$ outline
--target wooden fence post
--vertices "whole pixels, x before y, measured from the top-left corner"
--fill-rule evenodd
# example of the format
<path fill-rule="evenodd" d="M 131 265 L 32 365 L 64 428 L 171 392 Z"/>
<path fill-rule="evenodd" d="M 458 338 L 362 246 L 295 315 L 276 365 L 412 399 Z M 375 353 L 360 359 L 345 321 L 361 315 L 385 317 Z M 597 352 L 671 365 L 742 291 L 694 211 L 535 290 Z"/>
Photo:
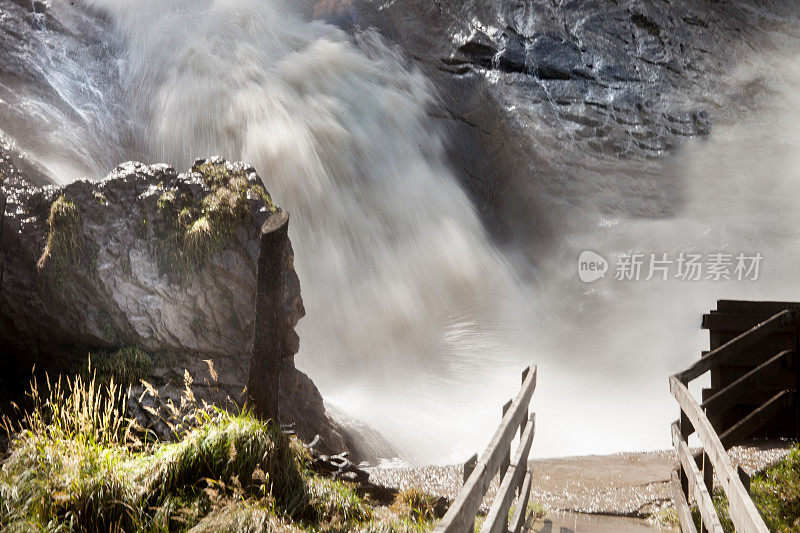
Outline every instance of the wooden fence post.
<path fill-rule="evenodd" d="M 702 469 L 703 481 L 710 496 L 713 500 L 714 490 L 714 473 L 713 466 L 707 453 L 705 451 L 701 454 L 702 460 Z M 708 530 L 705 524 L 701 516 L 701 527 L 704 531 Z"/>
<path fill-rule="evenodd" d="M 525 427 L 529 412 L 526 405 L 525 412 L 524 421 L 520 425 L 519 432 L 520 440 L 521 442 L 524 431 L 524 427 Z M 521 384 L 525 385 L 524 384 L 529 372 L 530 372 L 530 367 L 526 367 L 523 371 L 521 375 Z"/>
<path fill-rule="evenodd" d="M 507 471 L 510 465 L 510 446 L 501 462 L 499 471 L 501 481 L 505 476 Z M 502 408 L 502 414 L 501 419 L 504 417 L 508 410 L 511 406 L 513 400 L 509 400 Z M 527 418 L 523 423 L 523 425 L 527 420 Z M 527 408 L 526 413 L 527 415 Z"/>
<path fill-rule="evenodd" d="M 464 463 L 463 480 L 465 484 L 477 465 L 478 457 L 477 452 Z M 470 533 L 474 532 L 475 528 L 475 522 L 473 521 L 470 527 Z"/>
<path fill-rule="evenodd" d="M 284 332 L 282 326 L 281 310 L 283 302 L 283 260 L 288 239 L 288 228 L 289 214 L 285 210 L 274 214 L 266 221 L 261 230 L 258 262 L 253 351 L 251 355 L 248 385 L 248 400 L 252 407 L 254 415 L 264 420 L 271 419 L 278 423 L 280 365 L 284 349 Z"/>
<path fill-rule="evenodd" d="M 682 439 L 688 444 L 689 437 L 693 431 L 691 427 L 691 423 L 682 408 L 679 421 L 679 428 Z M 680 481 L 681 488 L 685 497 L 689 502 L 689 495 L 690 497 L 688 474 L 682 467 L 679 467 Z"/>

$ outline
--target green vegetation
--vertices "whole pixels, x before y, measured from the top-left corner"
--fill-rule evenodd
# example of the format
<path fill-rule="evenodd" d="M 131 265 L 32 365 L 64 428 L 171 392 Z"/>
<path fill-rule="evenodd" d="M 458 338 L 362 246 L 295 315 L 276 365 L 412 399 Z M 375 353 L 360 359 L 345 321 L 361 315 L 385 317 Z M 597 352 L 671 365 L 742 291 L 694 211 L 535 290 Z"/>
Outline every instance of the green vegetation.
<path fill-rule="evenodd" d="M 658 510 L 648 517 L 648 522 L 657 527 L 679 527 L 679 521 L 677 512 L 672 504 L 667 504 L 658 509 Z"/>
<path fill-rule="evenodd" d="M 526 507 L 526 517 L 532 517 L 533 521 L 539 520 L 547 514 L 547 509 L 540 504 L 529 500 Z M 474 525 L 474 532 L 478 533 L 481 529 L 486 519 L 486 515 L 477 515 Z M 516 510 L 517 503 L 515 501 L 508 510 L 508 523 L 510 524 Z"/>
<path fill-rule="evenodd" d="M 86 378 L 93 373 L 99 382 L 108 383 L 112 380 L 124 386 L 138 384 L 141 379 L 149 379 L 153 366 L 153 357 L 136 346 L 127 346 L 115 351 L 104 351 L 96 352 L 91 355 Z"/>
<path fill-rule="evenodd" d="M 68 272 L 81 262 L 92 263 L 91 253 L 87 253 L 82 231 L 82 214 L 75 204 L 62 195 L 52 203 L 47 223 L 49 228 L 47 244 L 37 264 L 39 270 L 51 272 L 57 280 L 62 281 Z"/>
<path fill-rule="evenodd" d="M 800 447 L 796 446 L 781 462 L 752 477 L 750 490 L 752 499 L 770 530 L 777 532 L 793 532 L 800 531 Z M 733 524 L 728 513 L 728 504 L 727 499 L 721 490 L 715 490 L 714 497 L 714 504 L 724 530 L 731 532 L 735 531 Z M 700 516 L 696 506 L 692 508 L 692 516 L 699 528 Z"/>
<path fill-rule="evenodd" d="M 164 228 L 158 233 L 159 239 L 157 254 L 160 271 L 179 281 L 185 280 L 200 269 L 212 255 L 226 248 L 235 234 L 237 228 L 246 223 L 251 216 L 250 199 L 255 198 L 265 202 L 272 213 L 278 210 L 263 186 L 250 184 L 244 171 L 233 170 L 224 163 L 207 162 L 193 167 L 192 171 L 202 176 L 211 192 L 199 202 L 173 190 L 165 190 L 158 201 L 158 208 L 164 219 Z"/>
<path fill-rule="evenodd" d="M 360 496 L 352 485 L 315 474 L 308 452 L 299 440 L 284 434 L 272 423 L 258 420 L 247 414 L 234 415 L 211 408 L 194 413 L 195 425 L 179 442 L 144 444 L 136 438 L 137 426 L 122 414 L 125 394 L 113 380 L 101 386 L 96 379 L 77 378 L 48 385 L 42 395 L 34 381 L 30 394 L 34 406 L 19 426 L 12 428 L 6 419 L 6 428 L 13 437 L 10 453 L 0 468 L 0 531 L 184 531 L 194 528 L 199 531 L 421 531 L 431 529 L 434 520 L 428 509 L 430 498 L 419 492 L 403 492 L 392 506 L 380 506 Z"/>

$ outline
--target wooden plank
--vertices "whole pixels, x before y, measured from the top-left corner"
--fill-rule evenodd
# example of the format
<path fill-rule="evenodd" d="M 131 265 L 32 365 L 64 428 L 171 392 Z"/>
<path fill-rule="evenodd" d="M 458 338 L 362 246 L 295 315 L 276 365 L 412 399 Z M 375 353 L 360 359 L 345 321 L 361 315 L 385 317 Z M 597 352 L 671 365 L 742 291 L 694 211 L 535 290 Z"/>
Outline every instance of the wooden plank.
<path fill-rule="evenodd" d="M 672 497 L 680 525 L 682 533 L 698 533 L 693 521 L 688 503 L 682 491 L 677 470 L 673 470 L 671 474 L 670 482 L 672 493 Z"/>
<path fill-rule="evenodd" d="M 794 345 L 787 344 L 774 349 L 768 349 L 762 346 L 762 343 L 760 343 L 753 348 L 743 350 L 738 353 L 732 355 L 725 360 L 725 365 L 734 366 L 752 366 L 762 363 L 778 352 L 787 349 L 792 349 Z M 700 357 L 705 357 L 709 352 L 709 350 L 703 350 Z"/>
<path fill-rule="evenodd" d="M 741 332 L 750 329 L 756 325 L 771 318 L 775 314 L 769 313 L 759 313 L 737 314 L 728 313 L 724 314 L 719 314 L 716 313 L 703 315 L 701 329 L 706 329 L 724 332 Z M 791 324 L 787 324 L 780 328 L 775 330 L 779 332 L 791 332 L 793 329 Z"/>
<path fill-rule="evenodd" d="M 723 372 L 717 375 L 721 378 L 716 382 L 712 382 L 712 388 L 719 389 L 725 388 L 765 362 L 767 361 L 752 364 L 748 367 L 720 365 Z M 795 374 L 794 367 L 790 367 L 790 360 L 793 355 L 789 354 L 782 368 L 773 376 L 769 382 L 775 384 L 780 383 L 782 387 L 793 387 L 794 383 L 791 379 Z M 772 355 L 773 356 L 785 350 L 775 350 Z"/>
<path fill-rule="evenodd" d="M 741 466 L 737 466 L 737 472 L 742 483 L 748 493 L 750 493 L 751 487 L 751 476 L 745 472 Z"/>
<path fill-rule="evenodd" d="M 677 427 L 674 424 L 672 429 L 673 441 L 680 465 L 688 477 L 690 493 L 694 498 L 696 502 L 702 518 L 702 525 L 704 529 L 712 533 L 723 533 L 723 529 L 713 503 L 712 495 L 711 495 L 695 460 L 688 448 L 686 443 L 681 436 Z"/>
<path fill-rule="evenodd" d="M 757 344 L 733 354 L 726 358 L 725 365 L 738 366 L 751 366 L 762 363 L 777 353 L 784 350 L 795 348 L 795 336 L 791 333 L 773 333 L 762 338 Z M 700 355 L 704 357 L 711 351 L 703 350 Z"/>
<path fill-rule="evenodd" d="M 532 473 L 530 469 L 526 473 L 520 490 L 516 508 L 510 523 L 509 530 L 512 533 L 519 533 L 524 525 L 527 518 L 527 506 L 531 490 L 532 478 Z"/>
<path fill-rule="evenodd" d="M 482 455 L 476 467 L 443 518 L 434 530 L 438 532 L 459 533 L 467 531 L 493 478 L 499 469 L 502 458 L 514 437 L 529 404 L 536 385 L 537 375 L 537 367 L 533 366 L 527 375 L 521 390 L 513 401 L 511 407 L 503 418 L 489 445 Z"/>
<path fill-rule="evenodd" d="M 727 447 L 739 443 L 743 439 L 747 438 L 778 414 L 786 407 L 792 395 L 791 391 L 781 391 L 747 416 L 721 434 L 719 438 L 723 446 Z"/>
<path fill-rule="evenodd" d="M 510 447 L 506 449 L 506 453 L 503 457 L 501 463 L 499 473 L 500 471 L 500 479 L 503 479 L 505 476 L 510 464 Z M 508 410 L 511 406 L 511 399 L 502 407 L 502 416 L 505 416 Z M 526 410 L 526 416 L 527 414 L 527 408 Z"/>
<path fill-rule="evenodd" d="M 481 533 L 497 533 L 506 531 L 509 510 L 516 493 L 516 489 L 527 470 L 528 457 L 532 444 L 535 431 L 535 415 L 532 415 L 525 427 L 522 441 L 515 454 L 513 463 L 509 468 L 507 475 L 503 478 L 488 514 L 481 528 Z"/>
<path fill-rule="evenodd" d="M 477 464 L 478 459 L 478 455 L 475 454 L 467 460 L 464 464 L 463 469 L 463 478 L 462 482 L 466 483 L 471 474 L 474 470 Z"/>
<path fill-rule="evenodd" d="M 478 457 L 477 453 L 472 456 L 464 463 L 463 476 L 463 483 L 466 483 L 472 473 L 477 465 Z M 474 520 L 473 521 L 469 528 L 469 532 L 474 532 L 475 527 Z"/>
<path fill-rule="evenodd" d="M 738 352 L 751 345 L 764 336 L 786 325 L 795 323 L 795 310 L 787 310 L 775 315 L 768 320 L 757 325 L 712 351 L 686 370 L 674 376 L 682 383 L 686 383 L 698 377 L 725 360 L 730 354 Z"/>
<path fill-rule="evenodd" d="M 721 485 L 729 501 L 729 514 L 737 530 L 753 533 L 768 533 L 768 529 L 744 487 L 723 446 L 710 423 L 698 404 L 690 394 L 686 387 L 677 376 L 671 376 L 670 381 L 670 389 L 681 408 L 691 422 L 704 450 L 709 456 Z M 790 312 L 783 312 L 770 320 L 779 320 Z"/>
<path fill-rule="evenodd" d="M 705 400 L 700 406 L 707 411 L 720 411 L 746 398 L 761 386 L 767 385 L 767 378 L 774 377 L 786 364 L 789 355 L 795 352 L 791 350 L 785 350 L 774 356 L 766 362 L 760 365 L 729 385 Z"/>
<path fill-rule="evenodd" d="M 765 313 L 773 315 L 783 310 L 796 307 L 800 307 L 800 303 L 796 302 L 760 301 L 725 300 L 717 300 L 717 311 L 725 313 Z"/>
<path fill-rule="evenodd" d="M 528 368 L 524 369 L 521 375 L 521 384 L 524 385 L 527 376 L 530 371 L 530 367 L 526 367 Z M 520 424 L 519 431 L 520 439 L 521 441 L 524 429 L 524 424 Z M 525 414 L 522 420 L 528 420 L 528 411 L 526 407 Z"/>

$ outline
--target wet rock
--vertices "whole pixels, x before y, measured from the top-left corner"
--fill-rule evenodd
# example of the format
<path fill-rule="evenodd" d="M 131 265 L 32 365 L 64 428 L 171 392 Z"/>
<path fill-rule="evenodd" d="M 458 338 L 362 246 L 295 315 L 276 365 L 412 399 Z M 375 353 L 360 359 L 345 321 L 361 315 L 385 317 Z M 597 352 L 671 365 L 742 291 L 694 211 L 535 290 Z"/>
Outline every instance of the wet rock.
<path fill-rule="evenodd" d="M 60 342 L 78 342 L 96 346 L 137 345 L 148 351 L 196 352 L 211 356 L 249 352 L 252 317 L 258 230 L 270 211 L 266 203 L 247 191 L 248 220 L 236 231 L 201 265 L 181 265 L 182 261 L 190 262 L 187 242 L 173 243 L 175 257 L 159 255 L 165 246 L 163 239 L 171 236 L 167 214 L 158 204 L 166 195 L 190 209 L 200 208 L 212 191 L 208 184 L 192 183 L 200 177 L 196 173 L 180 174 L 166 165 L 145 166 L 137 162 L 119 165 L 109 176 L 99 182 L 77 181 L 63 187 L 30 188 L 18 180 L 10 180 L 2 187 L 8 198 L 4 250 L 16 245 L 21 253 L 6 256 L 2 319 L 24 334 L 6 337 L 7 342 L 29 343 L 35 332 L 26 330 L 28 324 L 42 322 L 51 339 Z M 80 220 L 76 240 L 80 249 L 74 257 L 53 257 L 43 262 L 47 241 L 59 231 L 48 223 L 51 206 L 61 197 L 72 206 Z M 293 326 L 304 313 L 294 270 L 287 272 L 286 309 L 292 309 L 289 319 Z M 249 186 L 256 187 L 261 183 L 253 169 L 241 164 L 227 165 L 232 171 L 245 175 Z M 190 266 L 197 266 L 197 271 L 185 274 L 177 271 Z"/>
<path fill-rule="evenodd" d="M 499 58 L 499 66 L 504 70 L 510 72 L 525 72 L 528 70 L 527 63 L 527 52 L 525 39 L 510 26 L 502 33 L 503 48 L 500 53 Z"/>
<path fill-rule="evenodd" d="M 581 52 L 577 46 L 558 37 L 546 35 L 535 38 L 529 50 L 529 60 L 533 73 L 541 79 L 562 80 L 567 80 L 576 76 L 581 64 Z"/>
<path fill-rule="evenodd" d="M 543 245 L 554 244 L 575 218 L 569 209 L 622 215 L 649 216 L 639 208 L 644 203 L 652 206 L 652 215 L 659 217 L 680 208 L 677 197 L 666 194 L 654 203 L 646 191 L 663 190 L 663 159 L 689 137 L 709 135 L 716 116 L 729 116 L 734 108 L 747 110 L 749 96 L 731 98 L 730 73 L 750 57 L 800 45 L 800 25 L 795 4 L 789 0 L 716 3 L 697 0 L 664 2 L 581 0 L 506 2 L 495 0 L 470 0 L 458 3 L 411 0 L 376 4 L 367 0 L 356 0 L 364 26 L 374 26 L 408 52 L 409 58 L 430 76 L 440 97 L 440 110 L 434 110 L 450 140 L 451 160 L 495 237 L 512 246 L 529 249 L 532 261 L 542 254 Z M 673 120 L 678 114 L 690 119 Z M 595 194 L 601 188 L 609 194 Z"/>
<path fill-rule="evenodd" d="M 495 57 L 498 51 L 495 43 L 489 36 L 480 31 L 474 31 L 470 37 L 457 49 L 464 58 L 464 61 L 488 68 L 493 66 Z"/>

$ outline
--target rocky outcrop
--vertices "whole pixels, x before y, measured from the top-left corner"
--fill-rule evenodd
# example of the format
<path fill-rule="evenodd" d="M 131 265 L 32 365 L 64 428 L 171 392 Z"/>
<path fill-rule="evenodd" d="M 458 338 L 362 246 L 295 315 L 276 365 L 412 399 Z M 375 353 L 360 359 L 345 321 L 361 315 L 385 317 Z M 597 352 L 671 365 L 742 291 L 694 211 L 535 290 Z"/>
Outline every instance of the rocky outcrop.
<path fill-rule="evenodd" d="M 189 172 L 181 174 L 167 165 L 121 164 L 101 181 L 77 181 L 63 187 L 35 187 L 16 177 L 7 178 L 0 187 L 6 202 L 0 245 L 0 343 L 3 347 L 5 364 L 29 369 L 36 362 L 43 368 L 59 369 L 84 362 L 88 351 L 112 354 L 120 347 L 134 347 L 149 357 L 147 381 L 159 392 L 149 400 L 149 409 L 132 406 L 140 422 L 162 434 L 169 433 L 159 421 L 159 409 L 180 405 L 187 378 L 192 381 L 194 400 L 241 405 L 253 344 L 256 274 L 260 227 L 277 209 L 252 166 L 214 159 L 198 160 Z M 298 433 L 309 439 L 319 432 L 328 448 L 342 450 L 345 441 L 326 416 L 320 395 L 313 383 L 293 366 L 293 357 L 299 346 L 294 327 L 304 312 L 290 244 L 285 250 L 280 320 L 288 356 L 281 365 L 281 422 L 296 422 Z M 134 386 L 133 397 L 141 396 L 142 386 Z"/>
<path fill-rule="evenodd" d="M 680 193 L 655 195 L 653 191 L 678 190 L 674 184 L 665 185 L 662 161 L 689 138 L 710 133 L 714 120 L 749 108 L 753 103 L 729 75 L 740 64 L 798 46 L 796 4 L 788 0 L 747 0 L 739 2 L 709 2 L 701 0 L 670 0 L 665 2 L 581 0 L 511 2 L 500 0 L 407 0 L 380 3 L 354 0 L 362 27 L 374 26 L 404 49 L 411 62 L 425 71 L 436 86 L 441 105 L 433 111 L 450 140 L 451 159 L 487 221 L 487 226 L 500 238 L 513 240 L 534 256 L 544 254 L 543 246 L 563 233 L 576 217 L 573 210 L 661 218 L 680 208 Z"/>

